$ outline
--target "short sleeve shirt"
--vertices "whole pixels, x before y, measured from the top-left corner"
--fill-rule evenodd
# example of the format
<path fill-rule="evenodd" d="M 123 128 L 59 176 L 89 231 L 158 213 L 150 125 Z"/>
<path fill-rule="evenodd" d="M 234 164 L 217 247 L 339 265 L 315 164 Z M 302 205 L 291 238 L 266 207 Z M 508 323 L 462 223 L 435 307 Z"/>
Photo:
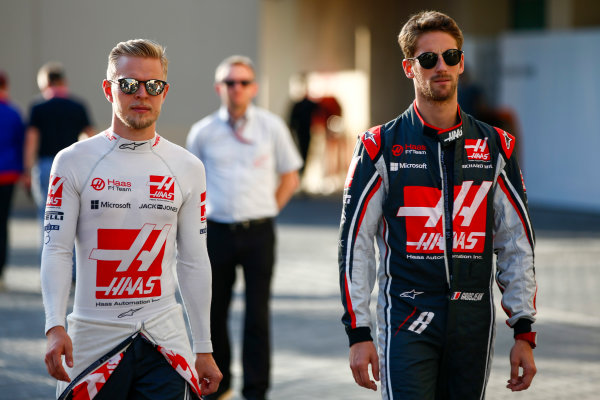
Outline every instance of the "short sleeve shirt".
<path fill-rule="evenodd" d="M 293 141 L 289 130 L 281 118 L 266 110 L 251 105 L 246 112 L 246 121 L 241 131 L 236 135 L 228 121 L 229 117 L 227 109 L 223 107 L 193 125 L 187 139 L 187 148 L 204 162 L 207 179 L 207 215 L 209 219 L 224 223 L 229 223 L 276 216 L 278 212 L 275 194 L 280 174 L 298 170 L 302 165 L 302 160 Z"/>
<path fill-rule="evenodd" d="M 92 125 L 85 106 L 79 101 L 72 98 L 58 97 L 52 97 L 54 98 L 34 104 L 31 108 L 29 125 L 38 129 L 40 133 L 40 142 L 38 152 L 38 157 L 53 157 L 61 150 L 69 146 L 77 141 L 80 134 L 85 128 Z"/>

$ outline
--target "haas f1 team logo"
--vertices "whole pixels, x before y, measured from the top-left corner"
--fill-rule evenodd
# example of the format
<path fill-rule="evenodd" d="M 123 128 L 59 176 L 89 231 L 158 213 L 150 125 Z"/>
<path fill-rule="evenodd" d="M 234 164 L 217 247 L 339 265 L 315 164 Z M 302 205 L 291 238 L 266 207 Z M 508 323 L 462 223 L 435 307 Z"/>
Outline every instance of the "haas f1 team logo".
<path fill-rule="evenodd" d="M 161 200 L 174 201 L 174 196 L 175 178 L 173 177 L 166 176 L 150 175 L 148 185 L 150 187 L 149 191 L 149 195 L 150 199 Z"/>
<path fill-rule="evenodd" d="M 445 246 L 442 227 L 443 199 L 441 191 L 435 188 L 411 186 L 404 189 L 405 206 L 399 208 L 397 216 L 406 217 L 407 239 L 407 253 L 443 253 Z M 455 195 L 453 211 L 453 251 L 467 253 L 483 253 L 486 228 L 486 209 L 487 195 L 493 183 L 485 180 L 480 186 L 475 186 L 472 181 L 463 182 L 461 187 L 455 187 Z"/>
<path fill-rule="evenodd" d="M 467 153 L 467 157 L 469 161 L 489 161 L 491 159 L 487 144 L 487 138 L 483 139 L 465 139 L 465 148 Z"/>
<path fill-rule="evenodd" d="M 63 184 L 65 180 L 65 178 L 54 175 L 50 177 L 50 182 L 48 190 L 46 206 L 53 207 L 61 207 L 62 203 Z"/>
<path fill-rule="evenodd" d="M 171 225 L 165 225 L 161 230 L 153 229 L 157 226 L 153 224 L 145 224 L 140 230 L 134 229 L 98 229 L 98 247 L 93 249 L 89 258 L 97 261 L 96 294 L 96 299 L 113 299 L 155 297 L 161 295 L 160 278 L 162 274 L 162 263 L 164 256 L 165 246 Z"/>

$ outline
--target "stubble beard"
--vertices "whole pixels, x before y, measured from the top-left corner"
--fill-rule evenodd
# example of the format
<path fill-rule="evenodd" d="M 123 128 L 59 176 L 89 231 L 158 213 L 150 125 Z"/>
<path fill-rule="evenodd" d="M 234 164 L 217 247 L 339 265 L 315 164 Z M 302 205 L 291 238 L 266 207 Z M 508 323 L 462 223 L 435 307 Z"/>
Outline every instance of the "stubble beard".
<path fill-rule="evenodd" d="M 453 98 L 457 91 L 457 79 L 452 79 L 450 87 L 448 90 L 442 89 L 435 90 L 432 85 L 433 79 L 420 85 L 420 89 L 419 90 L 421 94 L 427 101 L 437 103 L 443 103 L 448 101 Z"/>
<path fill-rule="evenodd" d="M 131 129 L 138 130 L 142 130 L 147 128 L 151 126 L 156 122 L 157 118 L 158 117 L 154 115 L 154 111 L 151 115 L 145 117 L 141 116 L 135 117 L 124 114 L 121 110 L 117 115 L 124 125 Z"/>

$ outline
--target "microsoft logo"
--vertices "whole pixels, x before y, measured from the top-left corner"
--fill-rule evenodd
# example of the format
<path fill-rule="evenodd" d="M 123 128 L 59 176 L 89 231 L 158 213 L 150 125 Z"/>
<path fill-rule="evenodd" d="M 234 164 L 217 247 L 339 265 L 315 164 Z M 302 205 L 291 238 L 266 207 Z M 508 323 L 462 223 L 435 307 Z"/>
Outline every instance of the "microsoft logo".
<path fill-rule="evenodd" d="M 94 210 L 99 209 L 99 200 L 91 200 L 91 209 Z"/>

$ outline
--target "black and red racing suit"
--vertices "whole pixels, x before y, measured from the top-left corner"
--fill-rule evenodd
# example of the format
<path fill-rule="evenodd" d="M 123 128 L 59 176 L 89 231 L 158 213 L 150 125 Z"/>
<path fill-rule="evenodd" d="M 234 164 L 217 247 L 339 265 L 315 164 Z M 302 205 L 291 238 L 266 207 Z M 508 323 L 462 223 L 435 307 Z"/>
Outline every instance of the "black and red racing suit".
<path fill-rule="evenodd" d="M 377 338 L 383 399 L 483 398 L 490 369 L 495 329 L 495 309 L 492 292 L 494 276 L 494 253 L 496 253 L 496 280 L 503 293 L 502 306 L 508 315 L 507 324 L 519 332 L 530 332 L 535 313 L 534 234 L 529 217 L 522 175 L 516 159 L 515 138 L 503 130 L 489 126 L 458 110 L 459 123 L 450 129 L 440 130 L 424 122 L 415 105 L 411 105 L 404 113 L 394 120 L 363 133 L 358 141 L 345 184 L 339 251 L 340 285 L 345 312 L 342 319 L 351 343 L 371 340 L 370 296 L 377 278 L 379 291 L 377 306 Z M 376 239 L 379 259 L 377 264 L 374 239 Z"/>

